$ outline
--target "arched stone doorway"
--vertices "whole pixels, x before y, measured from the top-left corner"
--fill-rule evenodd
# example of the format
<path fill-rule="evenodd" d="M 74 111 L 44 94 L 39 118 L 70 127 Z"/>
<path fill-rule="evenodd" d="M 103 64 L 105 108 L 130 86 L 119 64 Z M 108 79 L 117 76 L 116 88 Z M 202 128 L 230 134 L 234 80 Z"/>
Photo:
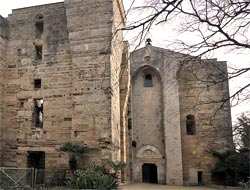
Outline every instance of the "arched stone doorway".
<path fill-rule="evenodd" d="M 164 157 L 157 147 L 150 145 L 145 145 L 138 150 L 136 155 L 135 158 L 135 167 L 134 174 L 136 178 L 135 177 L 135 182 L 154 183 L 165 184 L 165 161 Z"/>

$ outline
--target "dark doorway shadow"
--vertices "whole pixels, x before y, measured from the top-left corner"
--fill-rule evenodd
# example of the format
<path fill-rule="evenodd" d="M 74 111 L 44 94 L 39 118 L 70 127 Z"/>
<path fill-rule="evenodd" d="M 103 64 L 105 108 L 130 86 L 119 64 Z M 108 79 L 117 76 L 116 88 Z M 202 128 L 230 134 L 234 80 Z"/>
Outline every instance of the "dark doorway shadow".
<path fill-rule="evenodd" d="M 39 151 L 29 151 L 28 154 L 28 167 L 30 168 L 34 168 L 34 181 L 33 183 L 37 185 L 38 184 L 44 184 L 45 182 L 45 152 Z"/>
<path fill-rule="evenodd" d="M 197 176 L 198 174 L 198 186 L 202 186 L 203 184 L 203 172 L 202 171 L 198 171 Z"/>
<path fill-rule="evenodd" d="M 158 183 L 157 167 L 155 164 L 146 163 L 142 165 L 142 181 L 145 183 Z"/>

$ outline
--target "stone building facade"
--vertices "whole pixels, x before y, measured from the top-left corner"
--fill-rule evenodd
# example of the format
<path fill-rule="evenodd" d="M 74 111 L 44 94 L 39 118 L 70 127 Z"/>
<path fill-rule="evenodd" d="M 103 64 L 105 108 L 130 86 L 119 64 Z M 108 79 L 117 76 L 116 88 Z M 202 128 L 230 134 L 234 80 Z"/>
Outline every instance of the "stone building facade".
<path fill-rule="evenodd" d="M 71 141 L 86 145 L 92 150 L 78 161 L 83 160 L 82 167 L 87 167 L 92 163 L 105 165 L 109 160 L 127 162 L 126 168 L 121 173 L 121 181 L 126 182 L 145 182 L 176 185 L 196 185 L 200 183 L 209 183 L 212 168 L 216 161 L 207 151 L 210 147 L 217 150 L 224 150 L 232 147 L 230 106 L 227 102 L 223 104 L 217 101 L 229 97 L 228 84 L 227 80 L 223 80 L 227 75 L 226 63 L 213 60 L 204 60 L 155 47 L 149 44 L 145 47 L 136 51 L 129 55 L 128 43 L 124 42 L 121 28 L 125 26 L 125 17 L 123 5 L 121 0 L 81 0 L 65 0 L 64 2 L 25 8 L 13 10 L 12 14 L 5 18 L 0 17 L 0 161 L 1 166 L 22 168 L 27 167 L 33 167 L 46 170 L 46 178 L 51 179 L 55 171 L 68 168 L 67 157 L 58 151 L 59 147 L 66 142 Z"/>
<path fill-rule="evenodd" d="M 231 125 L 231 115 L 229 102 L 225 101 L 229 96 L 229 90 L 227 78 L 227 67 L 226 62 L 219 62 L 215 59 L 205 60 L 164 49 L 155 47 L 149 44 L 146 47 L 135 51 L 131 57 L 131 103 L 131 112 L 129 116 L 132 124 L 131 135 L 135 145 L 132 149 L 133 161 L 132 165 L 133 171 L 133 179 L 137 182 L 157 182 L 163 184 L 175 184 L 194 185 L 211 183 L 211 171 L 217 160 L 209 152 L 210 149 L 223 151 L 224 150 L 233 148 Z M 154 177 L 147 175 L 148 171 L 153 174 Z"/>
<path fill-rule="evenodd" d="M 64 2 L 14 10 L 6 19 L 1 18 L 1 46 L 0 50 L 1 56 L 1 133 L 4 149 L 1 153 L 1 164 L 5 166 L 20 167 L 32 167 L 31 163 L 39 157 L 42 159 L 36 167 L 48 169 L 48 176 L 57 168 L 67 168 L 67 161 L 66 157 L 58 153 L 57 149 L 64 143 L 70 141 L 88 145 L 91 150 L 91 155 L 85 159 L 90 162 L 102 164 L 109 160 L 121 160 L 121 142 L 120 135 L 124 125 L 119 122 L 123 119 L 126 106 L 119 108 L 122 104 L 126 105 L 128 94 L 128 72 L 126 60 L 128 52 L 127 45 L 123 41 L 123 36 L 121 31 L 113 35 L 117 29 L 124 26 L 124 11 L 121 1 L 115 1 L 99 0 L 94 2 L 83 0 L 69 0 Z M 122 83 L 120 79 L 126 79 Z"/>

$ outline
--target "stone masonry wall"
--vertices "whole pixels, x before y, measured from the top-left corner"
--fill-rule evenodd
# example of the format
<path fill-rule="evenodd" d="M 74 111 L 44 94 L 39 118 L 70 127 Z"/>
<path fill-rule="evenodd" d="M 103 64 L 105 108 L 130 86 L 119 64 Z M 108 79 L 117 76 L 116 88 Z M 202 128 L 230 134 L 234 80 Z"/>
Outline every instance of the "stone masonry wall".
<path fill-rule="evenodd" d="M 72 56 L 72 90 L 73 102 L 72 125 L 72 140 L 83 141 L 90 147 L 97 149 L 96 151 L 91 153 L 94 159 L 91 161 L 99 163 L 105 160 L 101 160 L 101 156 L 109 160 L 110 156 L 105 143 L 110 141 L 110 95 L 108 90 L 110 86 L 109 80 L 110 76 L 109 65 L 110 48 L 111 28 L 112 7 L 109 3 L 105 4 L 101 1 L 96 2 L 96 4 L 91 1 L 80 1 L 74 0 L 72 1 L 65 1 L 67 20 L 67 27 L 69 32 L 70 48 Z M 101 151 L 101 147 L 105 147 Z"/>
<path fill-rule="evenodd" d="M 229 93 L 227 77 L 227 67 L 225 62 L 217 62 L 217 60 L 197 60 L 195 59 L 191 61 L 184 61 L 178 74 L 179 78 L 180 109 L 181 115 L 182 150 L 183 158 L 183 164 L 184 184 L 189 185 L 198 185 L 198 172 L 202 172 L 202 182 L 206 184 L 211 182 L 211 172 L 217 160 L 208 152 L 211 149 L 221 151 L 232 148 L 232 131 L 230 109 L 229 102 L 225 102 L 223 101 L 229 97 Z M 195 116 L 195 135 L 188 135 L 186 127 L 186 116 L 190 114 Z"/>
<path fill-rule="evenodd" d="M 120 111 L 124 114 L 126 107 L 120 110 L 120 81 L 123 48 L 124 50 L 122 31 L 115 32 L 125 24 L 123 6 L 121 0 L 98 0 L 94 2 L 89 0 L 66 0 L 65 2 L 31 7 L 13 10 L 12 14 L 7 19 L 9 24 L 8 47 L 4 47 L 4 34 L 0 39 L 0 66 L 1 78 L 4 68 L 8 68 L 7 72 L 8 80 L 1 80 L 1 94 L 4 81 L 6 86 L 4 101 L 0 95 L 0 107 L 5 101 L 6 105 L 3 125 L 1 108 L 0 126 L 5 128 L 7 136 L 5 140 L 6 150 L 2 156 L 4 166 L 13 167 L 35 167 L 28 162 L 31 153 L 45 153 L 45 163 L 39 166 L 47 171 L 46 177 L 50 178 L 56 170 L 63 170 L 68 168 L 67 158 L 65 154 L 58 152 L 58 148 L 66 142 L 72 141 L 87 145 L 92 150 L 81 159 L 84 168 L 93 163 L 105 164 L 109 160 L 121 160 L 120 123 Z M 121 84 L 128 84 L 129 80 L 125 77 Z M 3 49 L 6 53 L 6 65 L 4 62 Z M 37 108 L 36 101 L 44 105 Z M 43 110 L 37 115 L 37 109 Z M 39 126 L 37 126 L 37 118 L 39 118 Z M 2 33 L 2 17 L 1 20 L 1 29 Z M 128 54 L 127 50 L 123 53 Z M 126 101 L 126 98 L 121 101 Z"/>
<path fill-rule="evenodd" d="M 73 138 L 80 141 L 84 140 L 84 143 L 88 144 L 91 148 L 95 148 L 96 152 L 91 152 L 92 162 L 105 164 L 107 160 L 111 159 L 116 160 L 120 160 L 120 148 L 119 144 L 120 126 L 119 87 L 119 75 L 123 49 L 122 36 L 121 31 L 113 36 L 113 33 L 117 27 L 118 22 L 122 26 L 121 22 L 118 18 L 122 15 L 118 6 L 117 1 L 107 0 L 89 1 L 85 0 L 81 1 L 77 0 L 69 1 L 65 0 L 65 4 L 67 16 L 67 27 L 68 27 L 73 69 L 73 113 L 72 123 L 73 127 Z"/>
<path fill-rule="evenodd" d="M 12 14 L 6 19 L 0 17 L 0 159 L 1 166 L 14 167 L 35 167 L 29 160 L 31 155 L 35 153 L 44 154 L 45 162 L 38 167 L 47 171 L 46 177 L 51 178 L 57 170 L 68 170 L 68 157 L 57 149 L 66 142 L 71 141 L 86 145 L 91 148 L 90 152 L 77 161 L 83 168 L 91 164 L 105 164 L 110 160 L 127 162 L 127 167 L 121 174 L 122 181 L 126 181 L 130 178 L 138 182 L 142 182 L 141 168 L 143 163 L 155 163 L 158 168 L 158 179 L 159 183 L 171 185 L 192 185 L 197 184 L 197 173 L 202 171 L 203 183 L 210 183 L 210 172 L 216 160 L 206 151 L 210 148 L 221 150 L 232 148 L 230 107 L 228 102 L 224 103 L 220 110 L 221 100 L 229 96 L 226 67 L 226 63 L 213 60 L 202 60 L 149 45 L 134 52 L 131 56 L 131 70 L 128 60 L 128 44 L 123 42 L 122 30 L 118 30 L 126 24 L 122 0 L 65 0 L 65 2 L 13 10 Z M 189 113 L 195 117 L 195 135 L 186 135 L 186 117 Z M 153 89 L 143 88 L 146 73 L 153 74 Z M 128 116 L 132 121 L 132 128 L 128 133 Z M 133 88 L 129 99 L 130 77 Z M 137 141 L 137 145 L 132 148 L 132 141 Z"/>
<path fill-rule="evenodd" d="M 125 110 L 120 110 L 120 79 L 122 70 L 122 59 L 124 51 L 127 47 L 125 45 L 123 41 L 123 33 L 120 29 L 125 26 L 125 13 L 123 9 L 122 2 L 121 0 L 113 0 L 113 16 L 112 23 L 113 21 L 112 30 L 111 50 L 110 63 L 110 71 L 111 79 L 110 77 L 111 89 L 111 115 L 112 145 L 113 143 L 112 152 L 112 160 L 121 161 L 121 134 L 122 127 L 120 121 L 122 115 Z M 127 80 L 124 81 L 128 84 Z"/>
<path fill-rule="evenodd" d="M 0 167 L 2 164 L 2 158 L 4 139 L 4 130 L 3 126 L 4 126 L 3 120 L 4 116 L 4 100 L 3 96 L 4 96 L 5 79 L 6 75 L 5 74 L 7 69 L 6 68 L 6 55 L 7 37 L 7 28 L 8 30 L 7 24 L 5 19 L 0 16 Z"/>
<path fill-rule="evenodd" d="M 156 131 L 147 133 L 150 129 L 139 130 L 144 127 L 141 127 L 137 124 L 138 119 L 142 121 L 147 121 L 148 117 L 142 117 L 138 114 L 149 111 L 153 111 L 155 106 L 160 109 L 159 104 L 157 107 L 157 98 L 153 98 L 154 104 L 149 107 L 150 101 L 143 102 L 147 93 L 137 85 L 139 76 L 141 78 L 140 85 L 142 85 L 148 70 L 159 74 L 161 78 L 162 89 L 163 93 L 163 102 L 161 106 L 163 106 L 165 154 L 166 168 L 166 184 L 191 185 L 197 185 L 199 177 L 200 183 L 207 184 L 211 182 L 211 171 L 217 161 L 212 155 L 208 153 L 209 149 L 213 149 L 221 151 L 232 148 L 232 132 L 230 106 L 228 102 L 222 102 L 229 97 L 229 93 L 227 77 L 227 68 L 225 62 L 217 62 L 217 60 L 201 60 L 197 58 L 148 45 L 146 47 L 135 51 L 131 57 L 132 93 L 133 134 L 131 136 L 137 142 L 136 135 L 140 133 L 149 142 L 153 140 L 157 135 Z M 195 133 L 192 135 L 187 135 L 186 118 L 189 115 L 193 115 L 195 124 Z M 134 161 L 133 170 L 134 175 L 133 177 L 136 181 L 142 172 L 140 166 Z M 138 154 L 140 155 L 141 144 L 139 142 L 139 147 L 135 148 L 132 154 L 135 160 Z M 154 163 L 154 159 L 146 160 L 148 155 L 146 154 L 141 158 L 145 158 L 145 163 Z M 153 148 L 148 147 L 148 149 L 156 153 L 157 151 Z M 143 104 L 146 110 L 138 105 Z M 158 118 L 159 114 L 155 114 L 154 118 Z M 153 89 L 155 80 L 153 76 Z M 144 71 L 144 75 L 140 73 Z"/>
<path fill-rule="evenodd" d="M 65 8 L 63 3 L 57 3 L 48 5 L 13 10 L 13 13 L 7 18 L 9 23 L 9 41 L 7 50 L 8 80 L 6 84 L 6 94 L 5 98 L 6 106 L 5 125 L 7 137 L 6 144 L 7 150 L 4 155 L 4 165 L 16 167 L 32 167 L 26 163 L 30 151 L 45 152 L 45 169 L 51 172 L 58 168 L 67 168 L 67 161 L 66 156 L 60 154 L 57 150 L 63 143 L 71 140 L 71 132 L 72 126 L 71 122 L 72 114 L 72 67 L 66 20 Z M 43 99 L 43 127 L 37 127 L 34 121 L 34 101 L 37 99 Z M 42 16 L 44 24 L 42 34 L 38 36 L 35 25 L 35 19 Z M 37 58 L 36 46 L 42 46 L 42 55 L 41 60 Z M 41 79 L 41 87 L 35 87 L 35 79 Z"/>

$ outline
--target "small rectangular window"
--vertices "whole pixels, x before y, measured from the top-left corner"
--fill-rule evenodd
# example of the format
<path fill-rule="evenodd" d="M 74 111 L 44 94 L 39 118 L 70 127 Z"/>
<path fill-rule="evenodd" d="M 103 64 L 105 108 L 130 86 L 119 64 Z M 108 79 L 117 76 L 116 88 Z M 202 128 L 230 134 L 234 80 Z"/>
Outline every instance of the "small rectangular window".
<path fill-rule="evenodd" d="M 43 128 L 43 103 L 44 103 L 43 99 L 35 99 L 34 102 L 33 118 L 34 123 L 34 127 L 37 128 Z"/>
<path fill-rule="evenodd" d="M 35 79 L 34 82 L 34 88 L 41 88 L 41 79 Z"/>
<path fill-rule="evenodd" d="M 64 118 L 64 121 L 72 121 L 72 118 Z"/>
<path fill-rule="evenodd" d="M 187 135 L 195 135 L 196 131 L 195 122 L 195 117 L 192 115 L 187 115 L 186 118 L 186 127 Z"/>
<path fill-rule="evenodd" d="M 145 76 L 144 88 L 145 87 L 153 87 L 153 84 L 152 75 L 149 74 Z"/>
<path fill-rule="evenodd" d="M 128 129 L 131 130 L 132 128 L 132 118 L 128 118 Z"/>
<path fill-rule="evenodd" d="M 36 56 L 35 54 L 37 60 L 42 60 L 43 49 L 42 45 L 36 45 L 35 48 L 36 52 Z"/>

